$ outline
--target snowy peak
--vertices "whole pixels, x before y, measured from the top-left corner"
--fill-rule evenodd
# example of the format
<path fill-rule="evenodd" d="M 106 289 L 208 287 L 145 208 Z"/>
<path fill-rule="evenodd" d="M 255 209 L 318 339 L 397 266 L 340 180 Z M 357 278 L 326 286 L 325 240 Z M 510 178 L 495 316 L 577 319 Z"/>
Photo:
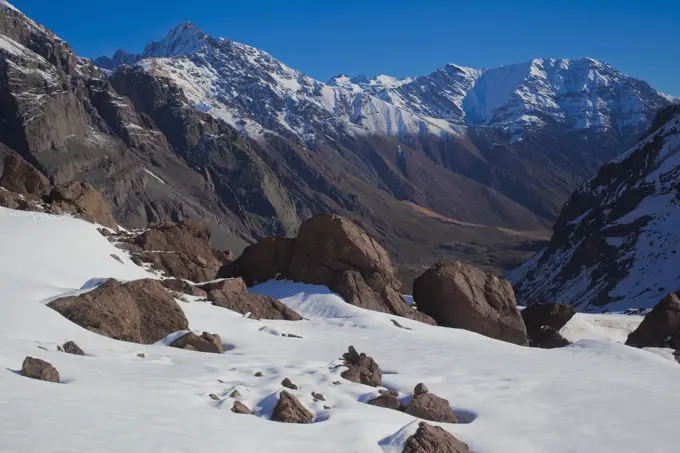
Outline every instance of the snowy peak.
<path fill-rule="evenodd" d="M 158 57 L 169 58 L 176 56 L 195 53 L 203 49 L 207 45 L 206 41 L 211 38 L 205 33 L 200 30 L 190 22 L 184 22 L 175 27 L 167 34 L 165 38 L 159 41 L 153 41 L 146 46 L 143 55 L 144 58 Z"/>

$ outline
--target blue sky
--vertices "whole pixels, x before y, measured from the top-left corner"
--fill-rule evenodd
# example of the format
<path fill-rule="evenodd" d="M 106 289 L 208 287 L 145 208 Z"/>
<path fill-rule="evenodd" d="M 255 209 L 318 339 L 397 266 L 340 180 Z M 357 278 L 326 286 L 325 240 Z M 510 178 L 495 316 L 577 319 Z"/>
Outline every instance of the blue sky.
<path fill-rule="evenodd" d="M 232 39 L 267 51 L 290 66 L 322 81 L 340 73 L 374 75 L 383 73 L 400 77 L 425 74 L 448 63 L 483 68 L 530 60 L 535 57 L 573 58 L 587 56 L 606 61 L 625 73 L 645 80 L 661 91 L 680 96 L 680 1 L 597 0 L 515 1 L 391 0 L 338 1 L 268 0 L 263 1 L 199 0 L 188 1 L 150 0 L 120 0 L 103 2 L 91 0 L 9 0 L 17 7 L 67 40 L 80 55 L 91 57 L 113 53 L 118 47 L 130 52 L 141 51 L 148 41 L 161 38 L 179 22 L 189 20 L 211 35 Z"/>

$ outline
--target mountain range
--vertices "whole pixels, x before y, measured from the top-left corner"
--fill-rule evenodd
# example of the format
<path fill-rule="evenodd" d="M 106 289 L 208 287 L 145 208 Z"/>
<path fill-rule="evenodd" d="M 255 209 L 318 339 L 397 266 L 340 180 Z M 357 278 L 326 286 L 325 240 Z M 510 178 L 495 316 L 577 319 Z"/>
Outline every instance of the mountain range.
<path fill-rule="evenodd" d="M 216 241 L 238 253 L 245 245 L 266 234 L 293 235 L 302 221 L 314 212 L 333 211 L 358 221 L 391 252 L 406 281 L 435 259 L 462 258 L 493 269 L 512 269 L 548 241 L 549 229 L 572 191 L 595 172 L 601 164 L 634 144 L 652 123 L 653 115 L 676 100 L 602 62 L 587 58 L 574 60 L 536 59 L 526 63 L 485 70 L 450 65 L 423 76 L 405 79 L 383 76 L 373 78 L 338 76 L 324 83 L 291 68 L 259 49 L 205 34 L 188 22 L 178 25 L 162 40 L 150 43 L 140 54 L 122 52 L 92 60 L 77 56 L 64 41 L 2 0 L 0 23 L 0 131 L 5 152 L 16 151 L 57 182 L 82 178 L 95 184 L 112 205 L 120 224 L 138 228 L 163 219 L 200 218 L 212 223 Z"/>

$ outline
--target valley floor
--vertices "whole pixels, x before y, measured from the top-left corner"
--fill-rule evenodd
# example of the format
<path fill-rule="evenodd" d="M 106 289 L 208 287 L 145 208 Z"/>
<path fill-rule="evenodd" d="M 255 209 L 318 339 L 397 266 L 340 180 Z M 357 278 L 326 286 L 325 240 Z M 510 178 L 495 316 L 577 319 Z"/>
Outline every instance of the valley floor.
<path fill-rule="evenodd" d="M 672 453 L 677 451 L 677 422 L 680 418 L 680 365 L 666 357 L 618 344 L 641 318 L 622 315 L 577 315 L 562 332 L 577 343 L 563 349 L 541 350 L 500 342 L 466 331 L 429 326 L 405 319 L 398 321 L 410 331 L 395 326 L 390 315 L 363 310 L 347 304 L 324 287 L 270 281 L 252 291 L 275 296 L 307 318 L 302 321 L 257 321 L 189 297 L 181 305 L 193 330 L 218 333 L 230 350 L 219 356 L 166 347 L 167 341 L 148 346 L 117 341 L 84 330 L 44 305 L 54 297 L 81 289 L 92 278 L 114 277 L 122 280 L 155 277 L 130 261 L 124 252 L 114 247 L 89 224 L 77 219 L 0 209 L 0 448 L 1 452 L 125 452 L 236 451 L 401 453 L 404 439 L 416 429 L 417 420 L 407 414 L 362 403 L 376 395 L 378 389 L 342 380 L 339 356 L 351 345 L 375 358 L 384 372 L 383 384 L 407 399 L 416 384 L 424 381 L 432 392 L 450 401 L 462 424 L 440 424 L 479 453 L 558 453 L 609 452 Z M 301 388 L 293 392 L 316 417 L 312 425 L 281 424 L 268 420 L 285 376 Z M 44 359 L 57 367 L 64 382 L 57 384 L 29 379 L 17 374 L 26 355 Z M 73 339 L 88 355 L 83 357 L 56 352 L 57 344 Z M 232 414 L 234 388 L 257 416 Z M 324 394 L 326 402 L 313 402 L 312 391 Z M 282 337 L 281 333 L 293 333 L 303 338 Z M 213 392 L 221 401 L 209 398 Z"/>

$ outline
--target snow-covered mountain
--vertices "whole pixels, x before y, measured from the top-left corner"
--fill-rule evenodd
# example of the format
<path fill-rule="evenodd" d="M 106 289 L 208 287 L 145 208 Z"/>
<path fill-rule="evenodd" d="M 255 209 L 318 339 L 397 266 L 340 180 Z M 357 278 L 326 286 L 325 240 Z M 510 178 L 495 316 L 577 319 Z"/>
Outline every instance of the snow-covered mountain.
<path fill-rule="evenodd" d="M 120 50 L 112 60 L 105 56 L 95 62 L 106 68 L 136 60 L 150 71 L 170 77 L 183 87 L 191 101 L 206 111 L 228 121 L 251 135 L 266 130 L 283 133 L 290 132 L 307 141 L 340 130 L 362 131 L 412 139 L 428 133 L 464 135 L 468 126 L 493 127 L 507 133 L 515 140 L 520 140 L 531 130 L 555 123 L 569 131 L 601 133 L 613 132 L 626 137 L 634 137 L 646 130 L 655 112 L 675 99 L 657 92 L 646 83 L 628 76 L 608 65 L 589 58 L 570 60 L 543 59 L 486 70 L 467 68 L 451 64 L 422 77 L 401 79 L 383 75 L 372 78 L 340 75 L 323 84 L 285 65 L 267 53 L 229 40 L 212 38 L 189 23 L 183 23 L 169 32 L 163 40 L 151 43 L 134 59 Z"/>
<path fill-rule="evenodd" d="M 582 310 L 591 311 L 637 307 L 651 308 L 667 293 L 680 289 L 680 106 L 672 106 L 661 112 L 647 135 L 634 147 L 602 167 L 598 174 L 575 192 L 564 207 L 554 228 L 554 234 L 548 247 L 509 275 L 519 296 L 528 302 L 554 300 L 573 305 Z"/>

